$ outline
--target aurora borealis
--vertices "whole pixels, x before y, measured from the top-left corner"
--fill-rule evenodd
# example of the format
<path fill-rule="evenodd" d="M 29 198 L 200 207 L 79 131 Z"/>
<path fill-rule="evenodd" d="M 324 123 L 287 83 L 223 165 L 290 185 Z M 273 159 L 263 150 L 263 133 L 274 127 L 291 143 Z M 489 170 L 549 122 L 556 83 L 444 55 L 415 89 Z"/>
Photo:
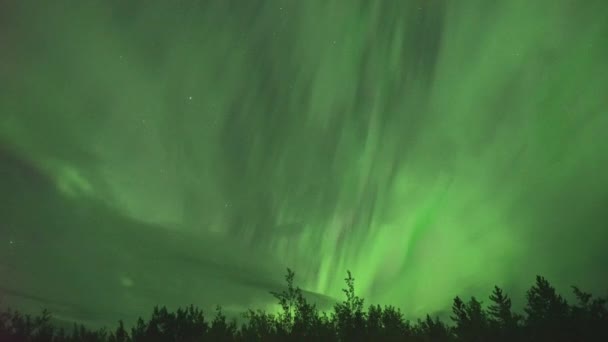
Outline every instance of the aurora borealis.
<path fill-rule="evenodd" d="M 562 289 L 575 284 L 600 294 L 608 290 L 608 27 L 607 1 L 540 0 L 536 1 L 438 0 L 386 1 L 378 0 L 255 0 L 97 1 L 0 1 L 0 295 L 0 302 L 28 308 L 47 306 L 68 318 L 98 323 L 144 314 L 155 304 L 199 304 L 205 308 L 220 304 L 237 311 L 253 306 L 270 308 L 274 300 L 267 292 L 282 283 L 285 266 L 295 270 L 297 283 L 319 299 L 340 298 L 346 269 L 353 272 L 358 293 L 369 303 L 394 304 L 413 316 L 442 310 L 457 293 L 486 295 L 495 283 L 519 294 L 541 273 Z"/>

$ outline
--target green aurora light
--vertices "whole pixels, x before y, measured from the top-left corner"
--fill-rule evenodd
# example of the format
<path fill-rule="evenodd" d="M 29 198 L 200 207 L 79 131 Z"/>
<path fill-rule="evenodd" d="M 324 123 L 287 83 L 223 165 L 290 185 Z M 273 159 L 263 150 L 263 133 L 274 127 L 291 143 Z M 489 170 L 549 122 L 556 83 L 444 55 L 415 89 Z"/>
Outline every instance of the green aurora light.
<path fill-rule="evenodd" d="M 71 272 L 49 289 L 52 272 L 25 276 L 23 257 L 10 257 L 21 248 L 32 254 L 26 267 L 61 268 L 62 262 L 77 264 L 80 249 L 78 239 L 62 239 L 65 231 L 99 238 L 85 240 L 129 257 L 135 270 L 129 277 L 113 276 L 118 294 L 128 290 L 133 314 L 144 314 L 154 302 L 137 299 L 147 291 L 170 305 L 183 300 L 169 282 L 152 290 L 150 283 L 188 276 L 193 285 L 197 268 L 182 259 L 213 260 L 252 279 L 265 273 L 261 287 L 281 281 L 285 266 L 293 268 L 303 289 L 339 299 L 346 269 L 355 274 L 357 291 L 368 303 L 395 304 L 412 316 L 441 310 L 458 293 L 486 294 L 495 283 L 517 292 L 529 286 L 537 273 L 546 276 L 560 288 L 576 283 L 597 292 L 606 291 L 608 248 L 608 4 L 604 0 L 413 1 L 332 0 L 204 1 L 115 1 L 7 1 L 0 3 L 0 142 L 42 179 L 50 178 L 53 187 L 2 177 L 2 201 L 11 201 L 2 226 L 2 279 L 15 279 L 11 285 L 58 301 L 67 300 L 111 313 L 110 298 L 92 300 L 85 291 L 70 290 Z M 142 247 L 140 255 L 115 240 L 132 226 L 151 227 L 175 236 L 190 235 L 190 241 L 163 245 L 166 266 L 144 270 L 136 258 L 155 258 Z M 213 281 L 209 305 L 229 302 L 242 288 L 226 286 L 247 281 L 231 277 Z M 117 215 L 93 226 L 66 227 L 80 211 L 95 216 Z M 55 259 L 35 252 L 55 238 L 68 254 Z M 275 301 L 270 295 L 253 300 L 244 294 L 233 305 L 235 311 L 253 304 L 263 306 Z M 97 269 L 77 276 L 90 287 L 102 276 Z M 206 293 L 193 288 L 186 298 L 197 300 Z M 5 176 L 17 162 L 0 165 Z M 36 196 L 39 206 L 28 207 L 29 196 Z M 200 274 L 213 279 L 217 273 L 210 268 Z M 31 238 L 43 229 L 48 240 Z M 53 222 L 28 218 L 53 217 Z"/>

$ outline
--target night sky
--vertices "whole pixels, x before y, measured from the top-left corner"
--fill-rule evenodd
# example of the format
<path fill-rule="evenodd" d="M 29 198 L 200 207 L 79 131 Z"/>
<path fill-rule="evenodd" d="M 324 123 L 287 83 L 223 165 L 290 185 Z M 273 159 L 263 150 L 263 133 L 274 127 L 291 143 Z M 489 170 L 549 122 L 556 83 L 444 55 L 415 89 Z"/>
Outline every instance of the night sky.
<path fill-rule="evenodd" d="M 296 271 L 296 281 L 321 307 L 341 298 L 347 269 L 353 272 L 357 292 L 369 303 L 394 304 L 413 317 L 446 309 L 455 295 L 487 296 L 495 283 L 512 293 L 517 304 L 538 273 L 545 276 L 564 293 L 574 284 L 602 296 L 608 289 L 608 1 L 602 0 L 423 1 L 323 0 L 28 1 L 4 0 L 0 2 L 0 304 L 31 311 L 45 306 L 63 319 L 103 325 L 148 314 L 154 304 L 174 306 L 194 303 L 208 310 L 219 303 L 231 314 L 250 308 L 273 309 L 274 298 L 267 292 L 282 287 L 286 266 Z"/>

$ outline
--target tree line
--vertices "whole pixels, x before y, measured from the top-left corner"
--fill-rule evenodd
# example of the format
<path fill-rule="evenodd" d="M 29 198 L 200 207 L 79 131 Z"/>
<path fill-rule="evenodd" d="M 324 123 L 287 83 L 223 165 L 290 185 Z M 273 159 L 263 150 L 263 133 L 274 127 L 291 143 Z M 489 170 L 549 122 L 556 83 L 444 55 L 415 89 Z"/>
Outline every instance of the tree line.
<path fill-rule="evenodd" d="M 475 297 L 465 300 L 459 297 L 454 298 L 449 322 L 427 315 L 425 319 L 407 320 L 397 307 L 373 305 L 365 307 L 364 300 L 355 294 L 354 279 L 349 271 L 345 279 L 344 300 L 335 304 L 331 312 L 322 311 L 306 300 L 300 288 L 294 285 L 294 272 L 288 269 L 286 276 L 286 289 L 280 292 L 271 292 L 281 307 L 278 313 L 270 313 L 260 310 L 249 310 L 243 314 L 244 321 L 239 325 L 235 319 L 227 319 L 219 305 L 209 318 L 201 310 L 193 305 L 170 312 L 166 307 L 154 307 L 150 319 L 139 318 L 134 326 L 127 329 L 121 320 L 115 329 L 92 330 L 82 325 L 75 325 L 70 332 L 52 325 L 52 314 L 44 309 L 41 314 L 34 316 L 7 309 L 0 313 L 0 342 L 162 342 L 167 341 L 180 342 L 303 341 L 409 341 L 413 342 L 506 341 L 554 342 L 587 341 L 608 341 L 608 313 L 607 298 L 593 296 L 576 287 L 572 288 L 576 303 L 569 304 L 544 277 L 537 276 L 534 284 L 526 293 L 526 302 L 522 313 L 513 312 L 511 298 L 500 288 L 496 286 L 488 298 L 488 305 Z"/>

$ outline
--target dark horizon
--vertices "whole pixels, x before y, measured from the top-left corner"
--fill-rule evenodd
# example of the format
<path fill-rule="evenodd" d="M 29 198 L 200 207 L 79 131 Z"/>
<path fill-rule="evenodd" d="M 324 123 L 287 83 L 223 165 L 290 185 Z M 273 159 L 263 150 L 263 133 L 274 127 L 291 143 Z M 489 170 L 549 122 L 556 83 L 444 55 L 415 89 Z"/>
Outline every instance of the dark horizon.
<path fill-rule="evenodd" d="M 427 314 L 424 318 L 413 319 L 404 315 L 397 306 L 366 304 L 365 299 L 358 296 L 352 274 L 348 271 L 345 280 L 343 300 L 333 304 L 332 310 L 319 310 L 318 306 L 308 300 L 295 281 L 295 273 L 287 268 L 284 287 L 280 290 L 270 292 L 281 309 L 275 312 L 249 308 L 237 318 L 228 317 L 218 304 L 212 314 L 193 305 L 169 309 L 165 306 L 155 306 L 149 318 L 139 317 L 134 324 L 125 324 L 124 320 L 119 320 L 116 327 L 103 326 L 97 330 L 81 323 L 69 326 L 68 322 L 55 319 L 46 308 L 38 315 L 24 315 L 18 311 L 10 310 L 0 311 L 0 340 L 8 342 L 82 342 L 192 342 L 196 341 L 231 342 L 277 341 L 354 342 L 362 341 L 459 342 L 488 341 L 500 342 L 523 341 L 538 342 L 605 341 L 608 337 L 608 297 L 597 297 L 575 286 L 571 288 L 575 301 L 570 304 L 543 276 L 536 276 L 535 282 L 525 293 L 526 302 L 521 312 L 513 311 L 512 296 L 498 286 L 494 287 L 487 299 L 454 297 L 450 315 L 445 319 Z"/>

